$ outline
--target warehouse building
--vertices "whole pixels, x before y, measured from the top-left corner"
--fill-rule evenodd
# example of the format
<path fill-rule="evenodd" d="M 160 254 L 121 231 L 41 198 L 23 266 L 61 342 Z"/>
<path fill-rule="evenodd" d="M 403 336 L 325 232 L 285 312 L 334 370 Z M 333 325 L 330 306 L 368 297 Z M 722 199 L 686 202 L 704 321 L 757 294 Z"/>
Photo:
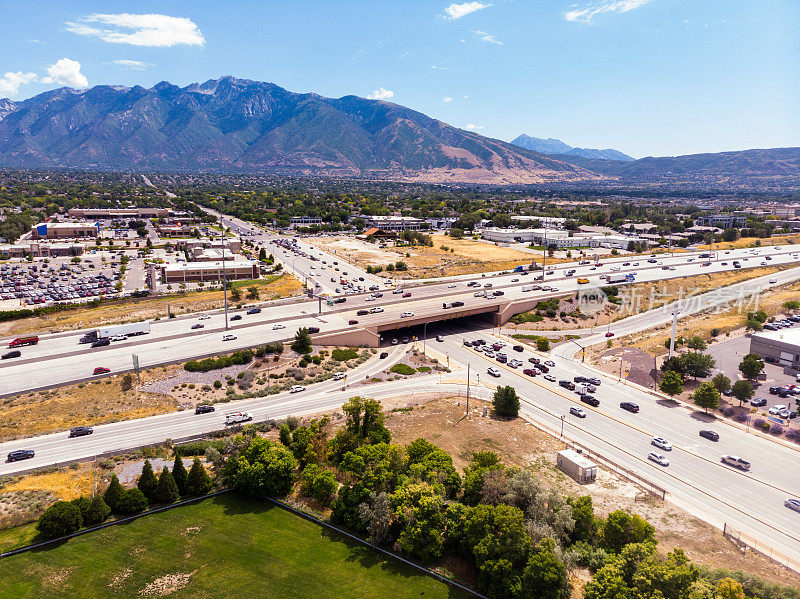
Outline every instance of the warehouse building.
<path fill-rule="evenodd" d="M 205 282 L 211 281 L 215 282 L 223 280 L 223 273 L 227 280 L 238 280 L 257 279 L 259 275 L 258 263 L 240 260 L 213 262 L 182 262 L 175 264 L 169 264 L 161 266 L 162 281 L 166 284 L 172 283 Z"/>
<path fill-rule="evenodd" d="M 609 248 L 627 250 L 631 242 L 642 242 L 641 238 L 635 236 L 603 235 L 580 233 L 572 235 L 567 231 L 554 229 L 530 229 L 500 228 L 487 228 L 482 231 L 482 237 L 490 241 L 502 243 L 525 243 L 539 245 L 551 247 L 562 249 L 588 247 L 605 247 Z"/>
<path fill-rule="evenodd" d="M 144 207 L 138 208 L 132 207 L 130 208 L 119 208 L 115 209 L 105 208 L 73 208 L 68 211 L 69 216 L 74 218 L 91 219 L 127 219 L 150 218 L 159 218 L 177 215 L 169 209 L 164 208 Z"/>
<path fill-rule="evenodd" d="M 775 331 L 765 331 L 751 334 L 750 352 L 759 355 L 767 361 L 779 364 L 785 367 L 800 371 L 800 329 L 788 329 Z"/>
<path fill-rule="evenodd" d="M 99 236 L 99 225 L 86 222 L 60 222 L 56 223 L 48 222 L 44 222 L 36 225 L 31 228 L 31 239 L 63 239 L 94 238 Z"/>

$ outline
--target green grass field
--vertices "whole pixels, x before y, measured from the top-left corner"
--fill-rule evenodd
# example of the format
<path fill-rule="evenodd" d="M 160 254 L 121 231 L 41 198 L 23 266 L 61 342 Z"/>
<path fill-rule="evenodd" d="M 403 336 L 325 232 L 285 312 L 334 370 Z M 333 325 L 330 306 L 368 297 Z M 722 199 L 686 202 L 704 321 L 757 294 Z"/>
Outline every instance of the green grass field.
<path fill-rule="evenodd" d="M 64 597 L 99 598 L 147 597 L 196 598 L 256 597 L 295 598 L 408 598 L 412 597 L 466 599 L 465 594 L 305 520 L 277 507 L 228 494 L 199 503 L 139 519 L 129 524 L 113 526 L 46 549 L 0 560 L 0 599 Z"/>

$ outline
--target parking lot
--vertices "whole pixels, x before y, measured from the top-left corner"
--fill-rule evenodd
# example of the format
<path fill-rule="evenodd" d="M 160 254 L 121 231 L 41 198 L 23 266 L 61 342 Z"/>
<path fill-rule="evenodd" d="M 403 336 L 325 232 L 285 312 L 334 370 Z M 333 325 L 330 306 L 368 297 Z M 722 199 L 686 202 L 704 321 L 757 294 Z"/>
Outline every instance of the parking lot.
<path fill-rule="evenodd" d="M 0 299 L 5 300 L 17 300 L 26 306 L 81 302 L 89 301 L 102 295 L 110 296 L 118 293 L 115 286 L 119 279 L 120 267 L 119 259 L 124 252 L 99 252 L 81 257 L 79 262 L 74 262 L 72 257 L 54 258 L 29 262 L 9 262 L 0 266 Z"/>

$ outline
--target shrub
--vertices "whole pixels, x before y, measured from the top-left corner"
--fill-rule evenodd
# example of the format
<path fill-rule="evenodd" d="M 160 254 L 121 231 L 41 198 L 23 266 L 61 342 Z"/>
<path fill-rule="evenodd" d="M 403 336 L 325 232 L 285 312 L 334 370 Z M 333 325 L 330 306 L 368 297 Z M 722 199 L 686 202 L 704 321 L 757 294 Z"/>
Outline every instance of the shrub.
<path fill-rule="evenodd" d="M 144 511 L 148 506 L 147 500 L 143 493 L 138 489 L 131 489 L 123 492 L 118 501 L 114 510 L 117 514 L 135 514 Z"/>
<path fill-rule="evenodd" d="M 405 364 L 395 364 L 390 368 L 390 372 L 406 376 L 414 374 L 416 371 L 415 369 Z"/>
<path fill-rule="evenodd" d="M 213 387 L 216 389 L 220 389 L 222 386 L 222 382 L 219 380 L 215 380 L 213 384 Z"/>
<path fill-rule="evenodd" d="M 145 460 L 142 471 L 137 483 L 137 487 L 145 496 L 150 501 L 154 501 L 156 490 L 158 486 L 158 480 L 153 471 L 152 466 L 149 460 Z"/>
<path fill-rule="evenodd" d="M 343 349 L 334 349 L 331 353 L 331 359 L 337 362 L 341 362 L 356 359 L 358 358 L 358 352 L 353 348 L 347 348 Z"/>
<path fill-rule="evenodd" d="M 80 529 L 83 523 L 81 512 L 78 506 L 71 502 L 57 501 L 46 510 L 40 517 L 36 527 L 40 536 L 46 539 L 52 539 L 62 537 L 73 533 Z"/>
<path fill-rule="evenodd" d="M 120 499 L 125 492 L 120 483 L 115 473 L 103 495 L 103 499 L 108 506 L 114 511 L 116 511 L 116 507 Z"/>
<path fill-rule="evenodd" d="M 498 417 L 517 418 L 519 411 L 519 399 L 514 388 L 509 385 L 504 387 L 498 387 L 493 398 L 493 405 L 495 413 Z"/>
<path fill-rule="evenodd" d="M 213 486 L 213 483 L 205 468 L 201 463 L 196 457 L 188 474 L 186 490 L 186 495 L 195 496 L 204 495 L 210 491 Z"/>
<path fill-rule="evenodd" d="M 775 423 L 771 425 L 770 430 L 769 432 L 774 435 L 779 435 L 783 433 L 783 428 L 780 424 Z"/>
<path fill-rule="evenodd" d="M 729 417 L 733 415 L 735 411 L 733 407 L 731 406 L 727 406 L 723 408 L 722 412 L 724 416 Z"/>
<path fill-rule="evenodd" d="M 172 471 L 172 475 L 178 489 L 179 495 L 184 495 L 187 493 L 188 477 L 188 473 L 180 456 L 176 452 Z"/>
<path fill-rule="evenodd" d="M 734 418 L 739 422 L 746 422 L 747 420 L 747 414 L 746 414 L 742 412 L 736 414 Z"/>
<path fill-rule="evenodd" d="M 102 497 L 97 496 L 92 499 L 88 509 L 83 514 L 84 525 L 96 525 L 105 521 L 111 513 L 111 509 L 104 501 Z"/>
<path fill-rule="evenodd" d="M 174 478 L 168 468 L 165 465 L 159 477 L 158 485 L 155 492 L 154 498 L 156 502 L 164 504 L 170 504 L 177 500 L 179 496 L 179 491 Z"/>

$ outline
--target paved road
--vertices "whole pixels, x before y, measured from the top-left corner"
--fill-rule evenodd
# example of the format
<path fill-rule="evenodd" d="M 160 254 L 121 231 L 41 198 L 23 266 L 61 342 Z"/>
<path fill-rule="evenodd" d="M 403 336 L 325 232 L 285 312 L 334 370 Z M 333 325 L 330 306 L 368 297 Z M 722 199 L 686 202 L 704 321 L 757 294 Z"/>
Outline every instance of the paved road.
<path fill-rule="evenodd" d="M 518 353 L 505 346 L 508 358 L 521 358 L 525 365 L 515 370 L 462 345 L 462 340 L 481 338 L 491 343 L 501 339 L 483 331 L 453 328 L 436 347 L 449 355 L 451 362 L 471 363 L 473 377 L 503 385 L 512 385 L 523 399 L 523 411 L 555 431 L 560 431 L 563 422 L 565 436 L 641 475 L 667 491 L 669 498 L 720 527 L 724 522 L 768 542 L 781 551 L 800 560 L 800 515 L 785 508 L 782 503 L 787 496 L 800 496 L 800 478 L 795 474 L 799 451 L 721 421 L 707 421 L 705 416 L 671 402 L 662 401 L 643 391 L 566 359 L 554 357 L 556 366 L 549 371 L 557 380 L 572 380 L 575 375 L 600 377 L 602 383 L 595 394 L 601 405 L 596 409 L 580 402 L 578 395 L 538 376 L 532 379 L 522 373 L 529 357 L 548 358 L 529 349 Z M 744 473 L 722 464 L 719 457 L 724 454 L 740 455 L 752 462 L 751 472 Z M 650 450 L 667 454 L 670 464 L 665 468 L 646 459 Z M 673 450 L 665 453 L 649 443 L 655 435 L 672 442 Z M 637 415 L 621 410 L 618 404 L 623 400 L 636 402 L 642 409 Z M 698 436 L 701 429 L 712 429 L 719 433 L 721 439 L 715 443 Z M 580 406 L 589 414 L 585 419 L 570 415 L 569 408 Z M 489 366 L 500 369 L 500 378 L 490 377 L 487 372 Z"/>

